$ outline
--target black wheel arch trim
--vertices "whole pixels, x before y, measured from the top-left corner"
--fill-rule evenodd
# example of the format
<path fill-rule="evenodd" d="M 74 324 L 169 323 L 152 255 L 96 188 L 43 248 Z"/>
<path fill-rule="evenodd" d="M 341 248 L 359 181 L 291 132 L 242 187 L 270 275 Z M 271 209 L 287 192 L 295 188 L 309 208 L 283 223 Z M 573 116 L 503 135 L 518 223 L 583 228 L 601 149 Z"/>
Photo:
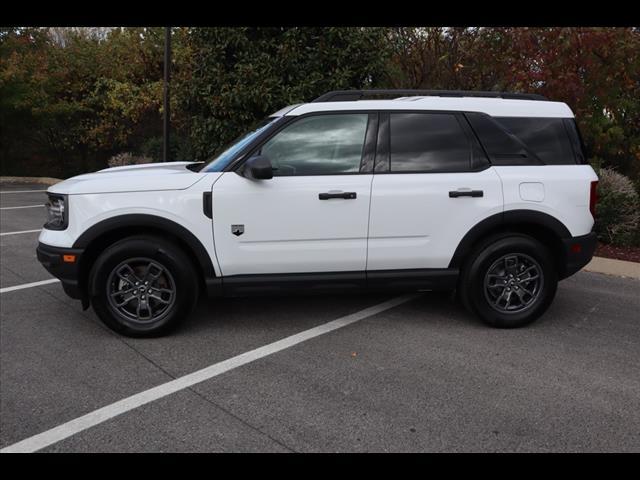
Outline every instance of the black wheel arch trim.
<path fill-rule="evenodd" d="M 449 268 L 461 268 L 466 256 L 480 239 L 494 231 L 501 228 L 508 228 L 509 226 L 526 225 L 533 225 L 545 228 L 550 231 L 560 239 L 570 238 L 571 234 L 567 227 L 557 219 L 550 215 L 539 211 L 518 209 L 498 213 L 490 216 L 482 220 L 469 230 L 459 243 L 449 264 Z"/>
<path fill-rule="evenodd" d="M 197 260 L 204 276 L 204 281 L 208 285 L 216 276 L 212 261 L 205 247 L 196 236 L 183 226 L 171 220 L 151 214 L 126 214 L 101 221 L 92 226 L 83 233 L 75 242 L 73 246 L 74 249 L 86 249 L 93 241 L 110 232 L 120 229 L 129 227 L 142 228 L 152 228 L 166 231 L 183 241 Z"/>

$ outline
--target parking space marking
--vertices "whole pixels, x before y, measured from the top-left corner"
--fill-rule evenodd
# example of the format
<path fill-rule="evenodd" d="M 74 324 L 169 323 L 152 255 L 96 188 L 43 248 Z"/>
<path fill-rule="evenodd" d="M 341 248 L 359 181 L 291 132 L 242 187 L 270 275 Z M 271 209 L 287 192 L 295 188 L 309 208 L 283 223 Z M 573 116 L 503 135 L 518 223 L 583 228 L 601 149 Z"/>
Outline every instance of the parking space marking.
<path fill-rule="evenodd" d="M 0 288 L 0 294 L 18 290 L 35 287 L 48 284 L 59 282 L 60 280 L 56 278 L 50 279 L 41 281 L 18 285 L 4 288 Z"/>
<path fill-rule="evenodd" d="M 13 235 L 23 234 L 32 233 L 41 232 L 41 229 L 38 229 L 34 230 L 28 230 L 22 231 L 8 232 L 0 233 L 0 236 L 4 236 Z"/>
<path fill-rule="evenodd" d="M 421 295 L 416 293 L 396 297 L 387 301 L 290 336 L 269 344 L 241 354 L 131 396 L 106 406 L 46 431 L 0 449 L 0 453 L 29 453 L 37 451 L 134 409 L 192 386 L 237 368 L 319 336 L 344 327 L 412 300 Z"/>
<path fill-rule="evenodd" d="M 22 190 L 20 191 L 0 191 L 0 194 L 8 194 L 27 193 L 45 192 L 48 190 Z"/>
<path fill-rule="evenodd" d="M 44 206 L 44 204 L 39 204 L 37 205 L 18 206 L 10 207 L 0 207 L 0 210 L 23 209 L 28 208 L 34 208 L 38 207 L 39 208 L 43 208 Z"/>

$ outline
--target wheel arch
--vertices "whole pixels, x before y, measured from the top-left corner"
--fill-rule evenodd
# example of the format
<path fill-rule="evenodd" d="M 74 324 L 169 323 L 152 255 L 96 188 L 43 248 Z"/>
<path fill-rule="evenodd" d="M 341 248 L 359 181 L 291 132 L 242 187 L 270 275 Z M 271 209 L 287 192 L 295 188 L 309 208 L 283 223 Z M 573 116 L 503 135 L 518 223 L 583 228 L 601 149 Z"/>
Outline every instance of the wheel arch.
<path fill-rule="evenodd" d="M 520 233 L 533 237 L 548 247 L 552 254 L 560 277 L 564 276 L 566 255 L 562 240 L 571 237 L 571 233 L 565 225 L 557 219 L 546 213 L 530 210 L 510 210 L 487 217 L 471 228 L 459 243 L 449 264 L 449 268 L 461 268 L 468 256 L 478 242 L 492 235 L 503 233 Z"/>
<path fill-rule="evenodd" d="M 80 285 L 88 286 L 88 279 L 91 268 L 102 251 L 110 245 L 119 240 L 126 237 L 140 234 L 161 236 L 174 242 L 188 255 L 198 272 L 198 276 L 203 286 L 209 289 L 212 284 L 216 282 L 216 276 L 212 261 L 205 247 L 196 236 L 183 226 L 169 219 L 149 214 L 128 214 L 107 219 L 99 222 L 87 229 L 74 243 L 73 248 L 84 250 L 79 267 Z"/>

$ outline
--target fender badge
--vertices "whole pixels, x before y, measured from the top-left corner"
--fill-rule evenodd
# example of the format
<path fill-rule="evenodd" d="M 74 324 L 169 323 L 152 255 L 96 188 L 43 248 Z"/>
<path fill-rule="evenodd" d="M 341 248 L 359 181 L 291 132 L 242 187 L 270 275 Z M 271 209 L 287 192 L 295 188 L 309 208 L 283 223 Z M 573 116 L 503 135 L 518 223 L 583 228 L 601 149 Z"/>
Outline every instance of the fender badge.
<path fill-rule="evenodd" d="M 231 231 L 233 235 L 239 236 L 243 234 L 244 232 L 244 225 L 240 224 L 241 225 L 231 225 Z"/>

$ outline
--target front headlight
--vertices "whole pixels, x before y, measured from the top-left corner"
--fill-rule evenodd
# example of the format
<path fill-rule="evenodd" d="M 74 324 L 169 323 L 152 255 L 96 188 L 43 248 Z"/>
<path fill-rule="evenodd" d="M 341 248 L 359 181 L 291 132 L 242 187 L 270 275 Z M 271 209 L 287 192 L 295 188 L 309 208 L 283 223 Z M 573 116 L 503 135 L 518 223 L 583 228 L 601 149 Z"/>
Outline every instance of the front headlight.
<path fill-rule="evenodd" d="M 67 228 L 68 222 L 68 199 L 67 195 L 48 193 L 48 201 L 45 205 L 47 213 L 47 221 L 44 226 L 45 229 L 54 230 L 63 230 Z"/>

